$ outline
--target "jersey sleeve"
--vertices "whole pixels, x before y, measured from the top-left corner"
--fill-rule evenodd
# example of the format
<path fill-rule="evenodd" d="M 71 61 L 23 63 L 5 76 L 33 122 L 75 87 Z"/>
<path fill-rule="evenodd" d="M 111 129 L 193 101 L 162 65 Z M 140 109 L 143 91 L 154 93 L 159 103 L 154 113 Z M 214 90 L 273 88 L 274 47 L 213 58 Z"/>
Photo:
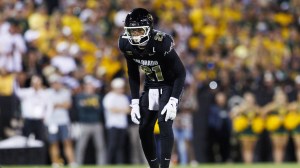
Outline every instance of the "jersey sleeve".
<path fill-rule="evenodd" d="M 175 75 L 175 79 L 174 81 L 173 88 L 172 92 L 171 97 L 175 97 L 175 98 L 179 99 L 184 87 L 185 80 L 186 76 L 186 71 L 184 66 L 182 62 L 179 57 L 174 48 L 174 42 L 171 36 L 169 35 L 168 34 L 164 40 L 163 46 L 164 50 L 164 56 L 166 60 L 167 65 Z"/>
<path fill-rule="evenodd" d="M 127 59 L 129 58 L 125 59 L 127 60 L 127 64 L 128 72 L 129 82 L 131 93 L 132 99 L 137 99 L 139 98 L 140 82 L 139 66 L 131 59 Z"/>

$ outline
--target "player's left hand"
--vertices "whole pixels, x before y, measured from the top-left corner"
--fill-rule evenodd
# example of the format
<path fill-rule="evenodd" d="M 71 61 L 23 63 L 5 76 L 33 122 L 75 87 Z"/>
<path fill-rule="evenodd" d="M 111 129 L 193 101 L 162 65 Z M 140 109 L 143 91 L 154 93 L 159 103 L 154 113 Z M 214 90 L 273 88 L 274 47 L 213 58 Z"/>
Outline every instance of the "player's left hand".
<path fill-rule="evenodd" d="M 170 97 L 169 101 L 168 102 L 165 106 L 161 112 L 161 113 L 163 116 L 166 112 L 165 121 L 166 121 L 170 119 L 170 120 L 174 120 L 176 116 L 177 110 L 178 99 L 174 98 L 175 97 Z"/>

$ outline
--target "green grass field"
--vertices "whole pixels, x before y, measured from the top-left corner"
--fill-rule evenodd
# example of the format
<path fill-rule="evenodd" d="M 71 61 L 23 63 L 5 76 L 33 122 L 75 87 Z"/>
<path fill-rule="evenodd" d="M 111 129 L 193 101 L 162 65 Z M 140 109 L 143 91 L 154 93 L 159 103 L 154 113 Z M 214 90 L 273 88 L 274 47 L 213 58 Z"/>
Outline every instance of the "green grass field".
<path fill-rule="evenodd" d="M 279 165 L 269 164 L 254 164 L 250 165 L 240 164 L 201 164 L 197 166 L 174 166 L 170 168 L 299 168 L 300 166 L 299 164 L 292 163 L 290 164 L 283 164 Z M 79 168 L 147 168 L 147 166 L 143 165 L 119 165 L 115 166 L 82 166 Z M 51 166 L 0 166 L 0 168 L 51 168 Z M 67 166 L 63 168 L 68 168 Z"/>

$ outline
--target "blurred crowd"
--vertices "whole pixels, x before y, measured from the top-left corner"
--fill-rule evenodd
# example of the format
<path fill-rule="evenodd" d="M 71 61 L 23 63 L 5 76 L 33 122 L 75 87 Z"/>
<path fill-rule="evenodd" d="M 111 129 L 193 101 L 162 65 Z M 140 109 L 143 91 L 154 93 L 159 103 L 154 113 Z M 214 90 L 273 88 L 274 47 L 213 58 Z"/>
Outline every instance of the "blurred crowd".
<path fill-rule="evenodd" d="M 187 73 L 186 85 L 177 117 L 174 123 L 174 134 L 176 143 L 172 159 L 174 164 L 195 164 L 199 162 L 269 162 L 300 161 L 300 1 L 292 0 L 135 0 L 1 0 L 0 6 L 0 139 L 5 139 L 16 135 L 33 136 L 47 143 L 50 159 L 54 167 L 63 163 L 60 150 L 64 151 L 65 159 L 71 166 L 87 163 L 85 155 L 89 139 L 93 138 L 95 150 L 95 164 L 145 163 L 139 144 L 137 126 L 132 124 L 128 118 L 130 98 L 123 56 L 118 49 L 117 40 L 123 31 L 124 17 L 135 7 L 147 8 L 154 16 L 155 28 L 172 35 L 175 41 L 175 48 L 185 65 Z M 154 130 L 159 135 L 160 130 Z"/>

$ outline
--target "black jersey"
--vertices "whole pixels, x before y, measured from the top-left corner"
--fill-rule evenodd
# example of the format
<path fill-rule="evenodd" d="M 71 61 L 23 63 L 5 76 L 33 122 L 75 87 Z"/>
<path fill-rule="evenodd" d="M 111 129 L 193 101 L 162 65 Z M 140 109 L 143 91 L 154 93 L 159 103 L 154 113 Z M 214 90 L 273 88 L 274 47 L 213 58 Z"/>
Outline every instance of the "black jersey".
<path fill-rule="evenodd" d="M 139 98 L 139 86 L 140 82 L 139 73 L 139 67 L 145 74 L 145 88 L 154 88 L 163 86 L 167 85 L 173 87 L 172 97 L 179 98 L 180 95 L 183 88 L 186 73 L 183 65 L 174 48 L 174 43 L 173 38 L 169 35 L 161 31 L 153 30 L 151 37 L 144 49 L 140 49 L 136 46 L 131 45 L 128 40 L 121 37 L 119 39 L 119 47 L 125 56 L 127 61 L 129 80 L 131 92 L 133 98 Z"/>

